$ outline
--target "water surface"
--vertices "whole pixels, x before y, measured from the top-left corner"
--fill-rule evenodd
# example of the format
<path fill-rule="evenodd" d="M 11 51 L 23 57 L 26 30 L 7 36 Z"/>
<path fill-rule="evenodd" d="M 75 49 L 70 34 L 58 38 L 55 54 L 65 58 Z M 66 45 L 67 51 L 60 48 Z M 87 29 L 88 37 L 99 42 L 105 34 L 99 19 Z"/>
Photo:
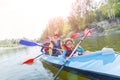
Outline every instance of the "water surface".
<path fill-rule="evenodd" d="M 100 50 L 105 47 L 112 48 L 117 52 L 120 52 L 120 33 L 116 33 L 112 34 L 103 36 L 92 36 L 85 39 L 81 45 L 82 45 L 85 50 L 96 51 L 96 50 Z"/>
<path fill-rule="evenodd" d="M 28 65 L 24 65 L 21 63 L 36 56 L 40 54 L 38 50 L 40 49 L 38 49 L 33 47 L 31 48 L 22 48 L 14 49 L 0 50 L 0 80 L 49 80 L 51 78 L 48 73 L 46 69 L 44 68 L 42 64 L 39 60 L 35 60 L 34 64 Z"/>

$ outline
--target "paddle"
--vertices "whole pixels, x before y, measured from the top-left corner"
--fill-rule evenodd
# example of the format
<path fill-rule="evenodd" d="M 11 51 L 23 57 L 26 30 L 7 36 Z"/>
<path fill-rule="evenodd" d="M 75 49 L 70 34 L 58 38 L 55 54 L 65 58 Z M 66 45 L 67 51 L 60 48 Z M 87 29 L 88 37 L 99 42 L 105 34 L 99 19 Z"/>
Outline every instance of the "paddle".
<path fill-rule="evenodd" d="M 70 56 L 66 59 L 64 63 L 60 68 L 56 74 L 54 78 L 54 80 L 56 80 L 62 70 L 67 62 L 72 56 L 78 47 L 86 37 L 91 35 L 92 31 L 90 29 L 86 29 L 84 32 L 84 37 L 83 35 L 82 40 L 81 38 L 78 44 L 77 44 L 75 48 L 72 52 Z"/>
<path fill-rule="evenodd" d="M 20 42 L 19 43 L 26 46 L 38 46 L 50 48 L 52 47 L 41 45 L 37 43 L 25 40 L 20 40 Z M 33 63 L 35 59 L 39 57 L 43 54 L 45 53 L 43 53 L 39 55 L 34 58 L 29 59 L 23 62 L 23 64 L 29 64 Z M 74 33 L 76 34 L 73 34 L 69 37 L 73 39 L 79 36 L 79 33 Z M 58 49 L 56 50 L 61 51 L 61 49 L 55 48 L 53 49 Z"/>
<path fill-rule="evenodd" d="M 19 43 L 26 46 L 39 46 L 43 47 L 44 46 L 37 43 L 25 40 L 20 40 Z"/>
<path fill-rule="evenodd" d="M 51 47 L 43 45 L 41 45 L 37 43 L 25 40 L 20 40 L 19 43 L 26 46 L 39 46 L 48 48 L 52 48 Z M 55 48 L 54 49 L 60 50 L 62 49 Z"/>
<path fill-rule="evenodd" d="M 32 58 L 28 60 L 27 60 L 21 64 L 30 64 L 34 62 L 34 60 L 44 54 L 45 53 L 43 53 L 39 55 L 34 58 Z"/>
<path fill-rule="evenodd" d="M 20 40 L 20 42 L 19 43 L 26 46 L 38 46 L 50 48 L 52 47 L 41 45 L 37 43 L 25 40 Z M 34 58 L 29 59 L 23 62 L 23 64 L 29 64 L 34 62 L 34 60 L 44 54 L 45 53 L 43 53 L 39 55 Z M 53 49 L 58 49 L 56 50 L 60 51 L 60 49 L 55 48 Z"/>
<path fill-rule="evenodd" d="M 50 48 L 50 47 L 42 45 L 39 44 L 31 41 L 24 40 L 20 40 L 19 43 L 26 46 L 37 46 L 46 47 Z M 75 33 L 71 35 L 70 38 L 74 39 L 75 38 L 79 36 L 79 33 Z"/>

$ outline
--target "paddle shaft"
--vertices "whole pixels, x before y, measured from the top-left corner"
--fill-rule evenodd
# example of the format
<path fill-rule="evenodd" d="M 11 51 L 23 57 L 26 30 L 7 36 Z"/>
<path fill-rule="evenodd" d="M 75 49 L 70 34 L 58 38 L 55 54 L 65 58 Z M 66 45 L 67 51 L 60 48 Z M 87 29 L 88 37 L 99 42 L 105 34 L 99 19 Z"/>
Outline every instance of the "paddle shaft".
<path fill-rule="evenodd" d="M 52 48 L 48 46 L 38 44 L 38 43 L 33 42 L 25 40 L 20 40 L 20 42 L 19 43 L 26 46 L 37 46 L 49 48 L 54 49 L 56 49 L 60 51 L 62 50 L 57 48 Z"/>
<path fill-rule="evenodd" d="M 54 80 L 56 80 L 60 73 L 64 67 L 68 60 L 65 60 L 65 63 L 64 63 L 56 74 L 54 78 Z M 81 41 L 80 39 L 80 41 L 75 48 L 71 54 L 68 58 L 69 59 L 70 59 L 78 47 L 80 43 L 81 45 L 81 43 L 85 37 L 83 37 Z"/>
<path fill-rule="evenodd" d="M 77 44 L 75 48 L 71 54 L 68 58 L 69 59 L 70 59 L 78 47 L 80 45 L 90 32 L 90 30 L 86 33 L 88 34 L 85 34 L 82 38 L 82 40 L 81 38 L 78 44 Z M 67 60 L 66 59 L 66 61 L 67 61 Z"/>
<path fill-rule="evenodd" d="M 60 68 L 58 72 L 56 74 L 54 78 L 54 80 L 56 80 L 60 73 L 64 67 L 66 63 L 66 61 Z"/>
<path fill-rule="evenodd" d="M 20 40 L 20 42 L 19 43 L 26 46 L 40 46 L 44 48 L 44 47 L 52 49 L 56 49 L 57 50 L 61 53 L 62 53 L 61 49 L 56 48 L 52 48 L 48 46 L 38 44 L 38 43 L 33 42 L 25 40 Z M 35 61 L 33 60 L 39 57 L 45 53 L 43 53 L 39 55 L 34 58 L 28 60 L 22 63 L 25 64 Z"/>
<path fill-rule="evenodd" d="M 34 58 L 35 59 L 43 55 L 45 53 L 43 53 L 39 55 Z"/>
<path fill-rule="evenodd" d="M 70 59 L 78 47 L 83 41 L 85 39 L 85 35 L 79 42 L 76 46 L 75 48 L 68 58 L 69 59 Z"/>
<path fill-rule="evenodd" d="M 78 44 L 77 44 L 75 48 L 72 52 L 70 56 L 66 59 L 64 63 L 61 67 L 56 74 L 54 78 L 54 80 L 56 80 L 62 70 L 67 62 L 72 56 L 78 47 L 83 41 L 87 36 L 88 35 L 90 31 L 88 31 L 87 34 L 85 34 L 82 38 L 82 40 L 81 38 Z"/>

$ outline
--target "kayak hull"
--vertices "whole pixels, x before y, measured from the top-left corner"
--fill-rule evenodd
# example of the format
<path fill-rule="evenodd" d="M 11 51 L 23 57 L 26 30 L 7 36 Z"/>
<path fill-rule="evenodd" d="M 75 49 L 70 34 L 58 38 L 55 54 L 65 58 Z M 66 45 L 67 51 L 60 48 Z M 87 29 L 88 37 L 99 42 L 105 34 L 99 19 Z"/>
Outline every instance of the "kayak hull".
<path fill-rule="evenodd" d="M 107 70 L 109 67 L 110 65 L 110 68 L 112 64 L 113 66 L 118 60 L 120 61 L 120 55 L 116 54 L 108 54 L 102 55 L 100 51 L 87 55 L 80 56 L 74 57 L 73 57 L 68 61 L 63 69 L 64 70 L 68 72 L 74 73 L 75 74 L 80 75 L 93 80 L 120 80 L 120 70 L 118 67 L 118 70 L 112 71 L 111 72 Z M 64 63 L 65 62 L 60 60 L 62 59 L 60 57 L 56 57 L 47 55 L 42 55 L 41 57 L 41 61 L 42 61 L 57 68 L 60 68 Z M 104 63 L 105 64 L 101 63 L 103 64 L 99 63 L 100 62 L 103 61 Z M 119 64 L 115 66 L 120 67 L 120 64 Z M 85 67 L 85 65 L 87 65 L 88 63 L 89 65 Z M 98 67 L 99 68 L 96 68 L 96 66 Z M 119 60 L 118 57 L 118 55 L 119 56 Z M 111 58 L 111 60 L 108 59 Z M 102 67 L 100 68 L 98 66 Z M 105 58 L 106 60 L 103 59 Z M 116 60 L 117 57 L 117 61 Z M 94 66 L 93 64 L 94 62 Z M 115 72 L 117 73 L 114 73 Z"/>

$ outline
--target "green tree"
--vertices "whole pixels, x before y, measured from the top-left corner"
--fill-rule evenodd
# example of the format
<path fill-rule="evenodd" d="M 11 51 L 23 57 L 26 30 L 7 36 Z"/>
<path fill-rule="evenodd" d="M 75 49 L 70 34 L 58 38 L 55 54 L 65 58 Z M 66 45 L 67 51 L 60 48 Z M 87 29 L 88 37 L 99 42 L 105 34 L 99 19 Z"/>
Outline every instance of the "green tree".
<path fill-rule="evenodd" d="M 82 29 L 88 25 L 89 25 L 93 22 L 97 20 L 97 18 L 96 20 L 97 16 L 95 12 L 93 10 L 93 1 L 91 0 L 77 0 L 73 3 L 72 7 L 72 11 L 69 17 L 68 18 L 69 22 L 72 27 L 73 30 L 78 30 Z"/>
<path fill-rule="evenodd" d="M 120 0 L 109 0 L 105 2 L 108 4 L 103 4 L 100 8 L 101 11 L 104 17 L 104 19 L 112 19 L 116 17 L 120 17 L 120 7 L 119 9 L 120 5 Z"/>

